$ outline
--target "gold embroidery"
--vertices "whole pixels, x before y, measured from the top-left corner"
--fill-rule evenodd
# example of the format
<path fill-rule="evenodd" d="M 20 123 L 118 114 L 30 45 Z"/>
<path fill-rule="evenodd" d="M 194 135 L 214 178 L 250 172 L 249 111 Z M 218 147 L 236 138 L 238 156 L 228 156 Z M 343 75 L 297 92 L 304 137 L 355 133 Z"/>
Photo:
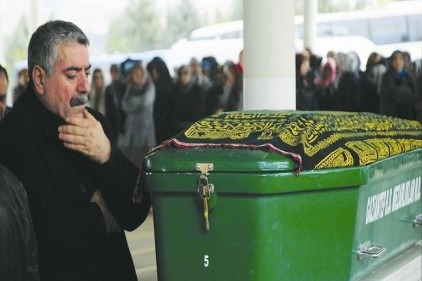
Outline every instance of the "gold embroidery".
<path fill-rule="evenodd" d="M 315 169 L 333 168 L 336 167 L 347 167 L 352 166 L 354 165 L 354 161 L 352 156 L 350 152 L 343 148 L 339 148 L 337 149 L 331 153 L 315 166 Z"/>
<path fill-rule="evenodd" d="M 418 122 L 372 114 L 347 112 L 311 112 L 289 111 L 264 111 L 260 112 L 247 111 L 243 112 L 223 112 L 198 121 L 184 132 L 184 137 L 195 142 L 210 142 L 261 143 L 273 143 L 282 144 L 284 151 L 297 151 L 300 146 L 302 157 L 324 157 L 322 160 L 315 158 L 314 161 L 320 161 L 315 165 L 315 169 L 331 167 L 346 167 L 352 165 L 365 165 L 401 153 L 422 147 L 422 141 L 421 124 Z M 360 163 L 353 163 L 353 153 L 357 155 Z"/>

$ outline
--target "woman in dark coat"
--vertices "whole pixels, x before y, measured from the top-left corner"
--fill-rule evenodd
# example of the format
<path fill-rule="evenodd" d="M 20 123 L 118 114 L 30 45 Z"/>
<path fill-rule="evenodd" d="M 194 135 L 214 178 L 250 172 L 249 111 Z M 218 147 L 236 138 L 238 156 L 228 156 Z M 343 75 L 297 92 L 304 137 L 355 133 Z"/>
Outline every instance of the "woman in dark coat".
<path fill-rule="evenodd" d="M 335 96 L 335 110 L 342 111 L 356 112 L 359 111 L 361 102 L 361 90 L 359 76 L 360 60 L 357 54 L 353 52 L 347 53 L 348 54 L 339 52 L 335 54 L 335 57 L 337 65 L 337 74 L 334 83 L 336 93 Z"/>
<path fill-rule="evenodd" d="M 188 127 L 192 124 L 205 116 L 204 104 L 205 94 L 203 87 L 193 82 L 190 69 L 187 65 L 181 65 L 177 71 L 177 78 L 174 85 L 171 103 L 171 121 L 173 128 L 172 132 L 175 134 Z"/>
<path fill-rule="evenodd" d="M 148 65 L 147 68 L 154 83 L 156 95 L 154 105 L 154 110 L 153 114 L 154 118 L 156 140 L 157 144 L 159 144 L 172 136 L 171 134 L 170 117 L 170 101 L 172 93 L 172 89 L 173 81 L 168 68 L 164 60 L 159 57 L 155 57 Z"/>
<path fill-rule="evenodd" d="M 365 72 L 362 73 L 361 78 L 362 99 L 361 104 L 360 111 L 365 112 L 379 113 L 380 103 L 380 94 L 382 77 L 386 70 L 385 64 L 385 60 L 378 52 L 374 52 L 370 54 L 367 60 Z"/>
<path fill-rule="evenodd" d="M 393 52 L 389 60 L 389 64 L 386 72 L 383 76 L 381 86 L 381 107 L 380 109 L 381 113 L 390 116 L 408 119 L 415 119 L 414 105 L 418 98 L 416 83 L 411 75 L 406 71 L 404 57 L 402 52 L 398 50 Z"/>
<path fill-rule="evenodd" d="M 306 55 L 302 53 L 298 53 L 295 58 L 296 64 L 296 110 L 318 110 L 319 106 L 314 84 L 312 80 L 312 76 L 310 72 L 310 64 L 309 59 Z"/>

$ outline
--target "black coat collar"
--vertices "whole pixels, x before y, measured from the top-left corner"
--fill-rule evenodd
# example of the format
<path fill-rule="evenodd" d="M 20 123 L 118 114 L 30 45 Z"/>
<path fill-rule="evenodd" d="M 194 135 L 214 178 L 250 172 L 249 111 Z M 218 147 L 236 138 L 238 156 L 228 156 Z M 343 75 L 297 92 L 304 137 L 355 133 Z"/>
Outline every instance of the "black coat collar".
<path fill-rule="evenodd" d="M 43 134 L 46 139 L 52 141 L 58 140 L 58 127 L 65 124 L 65 120 L 58 115 L 50 111 L 43 106 L 38 99 L 34 90 L 29 86 L 28 86 L 25 92 L 21 96 L 18 100 L 15 106 L 15 110 L 22 110 L 31 112 L 32 117 L 39 119 L 39 123 Z"/>

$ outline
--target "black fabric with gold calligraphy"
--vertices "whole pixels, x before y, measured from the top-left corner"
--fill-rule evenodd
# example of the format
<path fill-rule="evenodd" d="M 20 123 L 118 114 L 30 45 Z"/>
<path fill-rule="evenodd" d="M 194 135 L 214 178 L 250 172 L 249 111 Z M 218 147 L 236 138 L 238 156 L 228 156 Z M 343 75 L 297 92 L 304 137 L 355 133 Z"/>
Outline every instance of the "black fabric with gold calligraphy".
<path fill-rule="evenodd" d="M 422 127 L 421 122 L 389 117 L 370 113 L 337 112 L 269 111 L 245 111 L 241 112 L 225 112 L 213 115 L 197 122 L 171 139 L 152 149 L 151 152 L 171 146 L 182 148 L 211 147 L 246 149 L 260 149 L 277 152 L 294 160 L 297 164 L 297 171 L 341 167 L 362 166 L 402 153 L 422 147 Z"/>

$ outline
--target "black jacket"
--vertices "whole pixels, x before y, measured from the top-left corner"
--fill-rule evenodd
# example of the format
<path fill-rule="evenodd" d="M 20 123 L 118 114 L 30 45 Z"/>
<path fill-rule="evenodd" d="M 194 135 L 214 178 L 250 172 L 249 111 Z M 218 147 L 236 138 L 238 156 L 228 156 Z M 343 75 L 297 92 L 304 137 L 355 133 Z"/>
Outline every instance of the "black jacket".
<path fill-rule="evenodd" d="M 7 168 L 0 164 L 0 261 L 0 280 L 5 281 L 14 281 L 18 280 L 25 281 L 35 281 L 39 280 L 37 245 L 26 192 L 21 182 Z"/>
<path fill-rule="evenodd" d="M 407 119 L 414 119 L 415 115 L 413 111 L 414 110 L 414 106 L 418 99 L 416 84 L 412 76 L 405 71 L 399 73 L 391 66 L 385 73 L 382 78 L 381 89 L 381 102 L 380 113 L 385 115 Z"/>
<path fill-rule="evenodd" d="M 124 157 L 112 141 L 111 157 L 108 162 L 102 165 L 93 162 L 79 153 L 66 149 L 58 137 L 58 127 L 65 123 L 63 119 L 44 108 L 37 99 L 32 89 L 28 87 L 27 91 L 16 103 L 13 111 L 0 122 L 0 161 L 13 171 L 22 182 L 28 194 L 39 249 L 40 271 L 42 281 L 55 280 L 111 280 L 137 280 L 136 274 L 123 229 L 131 231 L 138 227 L 147 217 L 150 207 L 150 199 L 148 194 L 144 194 L 142 204 L 133 204 L 132 195 L 138 177 L 139 171 L 131 162 Z M 107 235 L 101 211 L 97 204 L 89 202 L 93 193 L 97 188 L 101 189 L 108 204 L 122 230 Z M 88 109 L 95 118 L 100 121 L 107 136 L 111 139 L 111 130 L 106 126 L 104 117 L 96 111 Z"/>

